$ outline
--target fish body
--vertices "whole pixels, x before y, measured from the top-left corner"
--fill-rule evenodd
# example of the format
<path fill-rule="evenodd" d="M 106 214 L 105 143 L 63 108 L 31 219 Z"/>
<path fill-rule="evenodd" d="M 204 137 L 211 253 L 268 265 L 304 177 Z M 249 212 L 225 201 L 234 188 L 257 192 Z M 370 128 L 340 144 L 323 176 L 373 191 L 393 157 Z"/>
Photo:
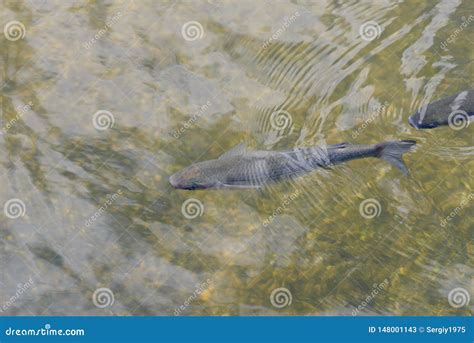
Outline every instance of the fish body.
<path fill-rule="evenodd" d="M 418 129 L 427 129 L 450 124 L 456 125 L 460 121 L 470 121 L 474 116 L 474 90 L 466 90 L 455 95 L 437 100 L 425 106 L 411 115 L 408 120 L 410 125 Z"/>
<path fill-rule="evenodd" d="M 387 160 L 405 173 L 409 173 L 400 156 L 415 145 L 415 141 L 393 141 L 370 145 L 354 145 L 347 143 L 301 148 L 285 151 L 247 151 L 245 145 L 241 144 L 235 147 L 217 159 L 196 163 L 172 175 L 169 179 L 170 184 L 175 188 L 188 190 L 216 188 L 254 188 L 261 187 L 267 184 L 301 176 L 319 168 L 328 168 L 336 164 L 351 160 L 370 157 L 381 158 Z"/>

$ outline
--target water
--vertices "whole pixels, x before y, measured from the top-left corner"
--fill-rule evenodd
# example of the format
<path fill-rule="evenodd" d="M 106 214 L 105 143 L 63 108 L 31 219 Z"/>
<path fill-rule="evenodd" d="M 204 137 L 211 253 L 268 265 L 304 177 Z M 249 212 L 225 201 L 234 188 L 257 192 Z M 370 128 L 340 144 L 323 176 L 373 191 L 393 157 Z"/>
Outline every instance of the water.
<path fill-rule="evenodd" d="M 474 294 L 473 204 L 473 125 L 457 131 L 447 126 L 419 132 L 407 124 L 407 117 L 425 103 L 472 87 L 474 24 L 469 18 L 474 12 L 473 1 L 452 0 L 396 2 L 388 1 L 250 2 L 120 2 L 44 1 L 4 1 L 0 8 L 1 26 L 19 20 L 20 36 L 0 37 L 1 112 L 0 159 L 1 205 L 11 210 L 0 217 L 0 303 L 2 314 L 17 315 L 416 315 L 468 315 L 473 313 L 473 301 L 466 305 L 466 296 Z M 354 161 L 263 189 L 184 191 L 170 189 L 168 176 L 193 162 L 214 158 L 243 141 L 253 149 L 281 149 L 347 141 L 358 144 L 375 143 L 392 139 L 416 139 L 418 149 L 404 156 L 411 173 L 408 178 L 384 161 L 372 159 Z M 358 28 L 369 21 L 369 26 L 362 37 Z"/>

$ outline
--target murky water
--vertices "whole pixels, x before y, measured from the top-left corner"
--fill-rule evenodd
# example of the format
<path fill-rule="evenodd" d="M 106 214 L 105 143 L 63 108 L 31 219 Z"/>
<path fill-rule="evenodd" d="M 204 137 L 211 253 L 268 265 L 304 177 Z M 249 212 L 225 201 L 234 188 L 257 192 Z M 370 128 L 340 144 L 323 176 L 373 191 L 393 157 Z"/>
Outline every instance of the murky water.
<path fill-rule="evenodd" d="M 0 217 L 0 307 L 3 315 L 327 315 L 471 315 L 474 266 L 473 218 L 474 124 L 456 131 L 448 126 L 418 132 L 406 123 L 409 115 L 425 103 L 473 87 L 474 2 L 467 0 L 409 1 L 299 1 L 171 2 L 141 1 L 28 1 L 3 1 L 0 6 L 0 23 L 11 28 L 0 37 L 0 124 L 0 201 L 4 209 Z M 177 191 L 166 182 L 170 174 L 194 162 L 214 158 L 242 141 L 254 149 L 283 149 L 329 143 L 375 143 L 392 139 L 416 139 L 418 149 L 404 156 L 411 173 L 407 177 L 382 160 L 359 160 L 262 189 Z"/>

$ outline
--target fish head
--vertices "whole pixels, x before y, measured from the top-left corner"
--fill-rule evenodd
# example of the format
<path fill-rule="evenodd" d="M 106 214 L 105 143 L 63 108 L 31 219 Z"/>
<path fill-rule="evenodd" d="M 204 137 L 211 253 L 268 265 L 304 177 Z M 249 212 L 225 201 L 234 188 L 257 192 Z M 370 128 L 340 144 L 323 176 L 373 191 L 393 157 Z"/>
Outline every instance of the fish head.
<path fill-rule="evenodd" d="M 411 125 L 418 129 L 425 129 L 434 128 L 443 125 L 458 125 L 458 122 L 470 121 L 470 117 L 474 114 L 472 110 L 474 103 L 474 92 L 472 91 L 463 91 L 456 95 L 438 100 L 432 103 L 421 106 L 421 108 L 410 116 L 408 120 Z"/>
<path fill-rule="evenodd" d="M 169 181 L 172 186 L 177 189 L 192 190 L 213 188 L 217 187 L 219 183 L 207 172 L 204 163 L 200 163 L 194 164 L 175 173 L 169 177 Z"/>
<path fill-rule="evenodd" d="M 441 112 L 435 111 L 426 110 L 424 107 L 411 115 L 408 119 L 409 124 L 413 127 L 417 129 L 428 129 L 437 127 L 441 125 L 445 125 L 447 123 L 446 118 L 447 116 L 442 114 Z"/>

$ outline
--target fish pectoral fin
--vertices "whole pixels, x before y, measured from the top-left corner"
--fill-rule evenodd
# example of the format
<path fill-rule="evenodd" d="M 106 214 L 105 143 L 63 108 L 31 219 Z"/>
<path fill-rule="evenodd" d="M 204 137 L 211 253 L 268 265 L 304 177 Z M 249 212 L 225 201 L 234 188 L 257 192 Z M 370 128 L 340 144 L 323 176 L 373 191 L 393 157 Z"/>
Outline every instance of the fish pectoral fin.
<path fill-rule="evenodd" d="M 243 142 L 235 146 L 228 151 L 221 155 L 218 159 L 224 159 L 232 157 L 237 156 L 243 155 L 247 150 L 247 146 L 246 143 Z"/>

